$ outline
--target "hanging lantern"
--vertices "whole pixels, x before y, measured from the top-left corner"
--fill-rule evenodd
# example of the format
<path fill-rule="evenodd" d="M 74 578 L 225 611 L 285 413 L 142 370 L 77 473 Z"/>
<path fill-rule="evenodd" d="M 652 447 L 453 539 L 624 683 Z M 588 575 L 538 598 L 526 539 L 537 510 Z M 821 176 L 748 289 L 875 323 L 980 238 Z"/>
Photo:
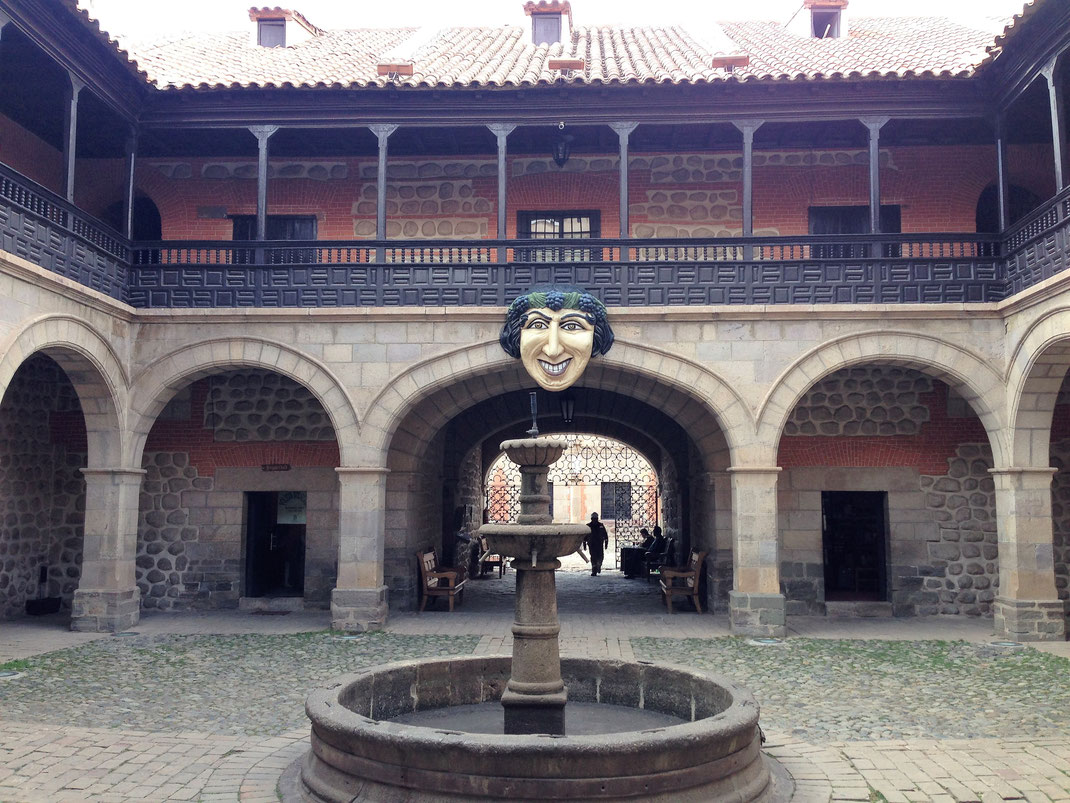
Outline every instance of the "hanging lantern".
<path fill-rule="evenodd" d="M 572 136 L 562 134 L 557 137 L 552 147 L 552 158 L 558 167 L 563 167 L 569 159 L 571 147 Z"/>

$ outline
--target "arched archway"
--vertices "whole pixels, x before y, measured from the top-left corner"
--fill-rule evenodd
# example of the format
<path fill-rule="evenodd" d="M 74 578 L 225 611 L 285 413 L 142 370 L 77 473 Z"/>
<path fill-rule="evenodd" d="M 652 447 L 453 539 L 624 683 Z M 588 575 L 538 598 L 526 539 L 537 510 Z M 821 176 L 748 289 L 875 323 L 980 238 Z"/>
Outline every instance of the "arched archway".
<path fill-rule="evenodd" d="M 129 428 L 133 436 L 128 448 L 131 464 L 139 465 L 147 436 L 158 416 L 178 390 L 192 382 L 222 370 L 245 367 L 272 371 L 287 377 L 309 389 L 328 415 L 338 440 L 342 465 L 361 465 L 357 415 L 351 400 L 341 381 L 325 366 L 296 349 L 281 343 L 253 338 L 228 338 L 200 342 L 183 347 L 155 361 L 137 376 L 132 387 Z"/>
<path fill-rule="evenodd" d="M 531 383 L 517 362 L 503 359 L 490 348 L 468 351 L 471 366 L 473 354 L 491 358 L 481 370 L 473 367 L 453 378 L 428 364 L 415 372 L 424 377 L 423 390 L 415 393 L 412 373 L 397 380 L 409 390 L 407 396 L 386 392 L 380 397 L 397 405 L 389 416 L 381 406 L 368 411 L 367 423 L 385 418 L 392 432 L 386 456 L 386 529 L 384 541 L 385 574 L 392 593 L 392 606 L 410 606 L 415 598 L 412 552 L 429 541 L 441 547 L 445 521 L 451 521 L 455 502 L 443 500 L 443 488 L 459 482 L 457 467 L 466 453 L 502 432 L 519 433 L 528 427 L 526 392 Z M 661 458 L 678 472 L 672 503 L 666 503 L 666 534 L 678 537 L 684 556 L 688 544 L 707 544 L 712 551 L 723 546 L 725 554 L 711 559 L 711 567 L 719 557 L 730 561 L 731 543 L 720 544 L 713 523 L 713 500 L 705 500 L 704 515 L 693 515 L 689 497 L 705 472 L 727 467 L 730 441 L 720 423 L 726 420 L 739 430 L 751 428 L 735 395 L 714 376 L 696 366 L 670 357 L 654 359 L 655 353 L 626 343 L 624 348 L 614 347 L 613 359 L 600 359 L 588 367 L 585 377 L 571 390 L 576 394 L 575 431 L 597 431 L 608 426 L 637 433 L 649 442 L 666 441 L 665 434 L 672 427 L 675 450 Z M 549 431 L 560 424 L 560 414 L 548 396 L 540 405 L 540 428 Z M 722 416 L 710 402 L 710 396 L 719 400 L 726 412 Z"/>
<path fill-rule="evenodd" d="M 119 425 L 121 405 L 125 403 L 126 377 L 108 342 L 85 321 L 68 315 L 43 316 L 27 325 L 9 338 L 0 359 L 0 426 L 4 436 L 0 445 L 0 546 L 3 592 L 0 596 L 0 618 L 21 614 L 24 604 L 41 596 L 70 609 L 83 579 L 91 586 L 100 580 L 95 561 L 83 565 L 87 527 L 92 529 L 91 551 L 97 550 L 104 527 L 96 497 L 87 503 L 87 469 L 97 472 L 121 465 L 122 432 Z M 95 518 L 87 519 L 87 509 Z"/>

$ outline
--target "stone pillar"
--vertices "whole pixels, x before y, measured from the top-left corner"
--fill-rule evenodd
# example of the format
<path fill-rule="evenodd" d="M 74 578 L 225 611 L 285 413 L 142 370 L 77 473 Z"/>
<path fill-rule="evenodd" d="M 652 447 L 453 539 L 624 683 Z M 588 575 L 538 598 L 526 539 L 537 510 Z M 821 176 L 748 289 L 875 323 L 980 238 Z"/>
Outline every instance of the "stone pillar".
<path fill-rule="evenodd" d="M 730 593 L 730 619 L 733 632 L 741 635 L 783 637 L 786 633 L 786 602 L 780 588 L 779 565 L 779 541 L 776 485 L 781 468 L 777 467 L 729 467 L 732 484 L 732 510 L 734 545 L 733 589 Z"/>
<path fill-rule="evenodd" d="M 1051 486 L 1055 468 L 1022 468 L 992 469 L 996 493 L 1000 586 L 994 609 L 994 626 L 999 635 L 1019 641 L 1062 640 L 1066 638 L 1065 605 L 1059 598 L 1055 587 Z"/>
<path fill-rule="evenodd" d="M 698 509 L 698 519 L 691 525 L 704 533 L 703 548 L 709 551 L 706 560 L 707 603 L 708 610 L 713 613 L 725 613 L 728 609 L 728 601 L 733 582 L 732 487 L 731 476 L 727 471 L 703 472 L 693 479 L 692 498 L 692 507 Z M 699 505 L 694 504 L 697 499 L 703 500 Z"/>
<path fill-rule="evenodd" d="M 79 587 L 74 594 L 71 626 L 73 630 L 89 632 L 119 632 L 137 623 L 140 615 L 140 595 L 135 578 L 135 568 L 139 498 L 142 479 L 145 473 L 144 469 L 122 468 L 87 469 L 82 470 L 86 480 L 86 495 L 82 569 Z"/>
<path fill-rule="evenodd" d="M 337 583 L 331 597 L 331 625 L 333 629 L 359 632 L 380 629 L 387 620 L 387 588 L 384 583 L 384 570 L 386 476 L 390 470 L 380 467 L 336 468 L 340 481 L 339 504 L 339 546 Z"/>

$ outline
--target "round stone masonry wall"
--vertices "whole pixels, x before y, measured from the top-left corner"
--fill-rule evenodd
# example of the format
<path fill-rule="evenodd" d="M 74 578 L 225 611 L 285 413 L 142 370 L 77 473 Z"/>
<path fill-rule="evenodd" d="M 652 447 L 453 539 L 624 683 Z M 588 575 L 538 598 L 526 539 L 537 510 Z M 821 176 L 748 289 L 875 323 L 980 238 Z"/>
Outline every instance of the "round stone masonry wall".
<path fill-rule="evenodd" d="M 819 382 L 803 396 L 785 427 L 784 435 L 866 436 L 915 435 L 930 418 L 930 412 L 919 396 L 933 391 L 932 380 L 919 372 L 906 368 L 878 366 L 865 366 L 837 371 Z"/>
<path fill-rule="evenodd" d="M 204 407 L 204 427 L 212 430 L 215 441 L 334 441 L 335 434 L 328 415 L 318 400 L 308 389 L 288 378 L 271 372 L 229 372 L 211 379 L 207 398 Z"/>
<path fill-rule="evenodd" d="M 948 473 L 942 476 L 921 475 L 920 486 L 926 493 L 926 506 L 939 527 L 940 541 L 928 544 L 931 573 L 922 583 L 922 590 L 914 600 L 918 615 L 942 614 L 989 615 L 998 590 L 999 572 L 994 482 L 989 472 L 993 462 L 990 447 L 980 444 L 962 444 L 948 463 Z"/>
<path fill-rule="evenodd" d="M 1057 592 L 1061 600 L 1070 599 L 1070 470 L 1070 440 L 1052 441 L 1050 453 L 1051 465 L 1058 469 L 1053 482 L 1052 514 L 1055 570 Z"/>

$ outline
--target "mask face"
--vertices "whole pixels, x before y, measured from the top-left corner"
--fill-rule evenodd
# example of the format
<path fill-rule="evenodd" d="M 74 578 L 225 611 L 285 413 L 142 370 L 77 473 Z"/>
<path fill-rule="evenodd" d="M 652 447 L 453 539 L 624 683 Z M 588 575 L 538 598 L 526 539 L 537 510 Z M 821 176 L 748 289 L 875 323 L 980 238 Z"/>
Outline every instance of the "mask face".
<path fill-rule="evenodd" d="M 520 336 L 521 359 L 526 370 L 539 386 L 550 391 L 564 390 L 574 384 L 582 375 L 592 355 L 594 339 L 594 325 L 582 311 L 574 309 L 563 309 L 556 311 L 547 308 L 531 309 L 524 316 Z"/>

